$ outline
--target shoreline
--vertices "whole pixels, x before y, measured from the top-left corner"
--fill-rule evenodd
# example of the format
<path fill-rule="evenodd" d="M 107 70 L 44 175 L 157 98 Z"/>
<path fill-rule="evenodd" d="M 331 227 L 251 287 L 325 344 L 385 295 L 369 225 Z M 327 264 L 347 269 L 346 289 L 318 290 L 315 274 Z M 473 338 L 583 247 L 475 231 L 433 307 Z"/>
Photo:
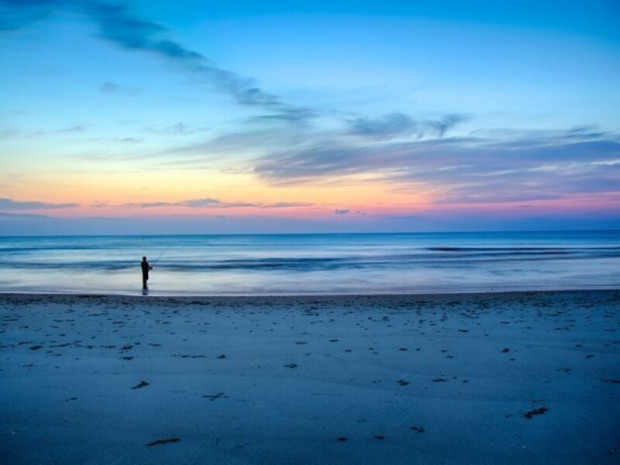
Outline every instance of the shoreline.
<path fill-rule="evenodd" d="M 461 294 L 163 297 L 155 296 L 0 294 L 0 414 L 2 418 L 0 455 L 14 465 L 69 463 L 164 464 L 171 463 L 343 465 L 363 463 L 368 465 L 495 463 L 616 464 L 620 453 L 620 366 L 620 290 L 575 290 Z"/>
<path fill-rule="evenodd" d="M 72 298 L 118 298 L 159 300 L 157 299 L 192 300 L 215 299 L 220 300 L 277 299 L 299 299 L 322 298 L 335 299 L 358 298 L 399 298 L 458 296 L 484 296 L 553 294 L 558 293 L 595 293 L 620 292 L 620 287 L 586 287 L 582 288 L 513 289 L 458 291 L 423 291 L 417 292 L 345 293 L 275 293 L 255 294 L 251 293 L 229 294 L 196 294 L 174 293 L 160 293 L 150 290 L 145 295 L 139 292 L 131 293 L 73 292 L 51 292 L 47 291 L 35 292 L 0 291 L 0 300 L 6 298 L 33 297 L 53 299 Z"/>

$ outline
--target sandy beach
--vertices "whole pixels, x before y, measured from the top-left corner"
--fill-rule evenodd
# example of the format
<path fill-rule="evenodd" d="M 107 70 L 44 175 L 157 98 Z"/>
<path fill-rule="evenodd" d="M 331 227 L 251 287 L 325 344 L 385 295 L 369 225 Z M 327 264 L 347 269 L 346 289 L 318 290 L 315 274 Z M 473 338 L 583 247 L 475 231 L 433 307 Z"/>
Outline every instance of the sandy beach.
<path fill-rule="evenodd" d="M 620 291 L 576 291 L 566 292 L 384 296 L 238 297 L 203 297 L 197 298 L 41 295 L 0 295 L 0 458 L 6 464 L 479 464 L 618 464 L 620 458 Z"/>

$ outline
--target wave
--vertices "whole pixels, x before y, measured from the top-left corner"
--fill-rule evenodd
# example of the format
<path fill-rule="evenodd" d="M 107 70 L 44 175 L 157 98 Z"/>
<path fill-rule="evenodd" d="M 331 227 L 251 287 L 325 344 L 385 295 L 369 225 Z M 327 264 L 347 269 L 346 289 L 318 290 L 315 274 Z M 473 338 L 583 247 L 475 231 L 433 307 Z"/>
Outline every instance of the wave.
<path fill-rule="evenodd" d="M 525 288 L 573 288 L 599 286 L 618 287 L 620 272 L 620 232 L 583 233 L 387 234 L 375 234 L 203 236 L 0 238 L 0 291 L 5 292 L 16 289 L 93 291 L 100 292 L 130 292 L 140 280 L 140 262 L 143 255 L 148 256 L 154 266 L 153 285 L 160 292 L 215 294 L 225 292 L 252 294 L 256 292 L 290 293 L 309 292 L 417 292 L 438 290 L 505 289 L 517 286 Z"/>
<path fill-rule="evenodd" d="M 527 257 L 528 259 L 539 258 L 577 258 L 581 257 L 604 258 L 606 257 L 611 258 L 620 257 L 620 247 L 587 247 L 583 248 L 565 247 L 429 247 L 427 250 L 441 254 L 441 259 L 454 258 L 458 259 L 467 257 L 472 258 L 494 257 L 498 259 L 510 259 L 514 257 Z"/>
<path fill-rule="evenodd" d="M 403 268 L 417 266 L 447 267 L 465 263 L 472 264 L 478 263 L 528 261 L 594 259 L 620 258 L 620 247 L 572 248 L 528 247 L 446 247 L 440 246 L 426 248 L 413 253 L 344 255 L 338 256 L 292 257 L 230 258 L 200 259 L 191 256 L 183 258 L 167 258 L 155 265 L 157 269 L 173 272 L 220 271 L 230 270 L 249 271 L 299 271 L 380 268 Z M 116 271 L 139 269 L 140 261 L 133 259 L 71 259 L 65 256 L 54 259 L 39 260 L 35 253 L 29 260 L 2 259 L 4 251 L 0 251 L 0 268 L 30 270 L 93 270 Z"/>

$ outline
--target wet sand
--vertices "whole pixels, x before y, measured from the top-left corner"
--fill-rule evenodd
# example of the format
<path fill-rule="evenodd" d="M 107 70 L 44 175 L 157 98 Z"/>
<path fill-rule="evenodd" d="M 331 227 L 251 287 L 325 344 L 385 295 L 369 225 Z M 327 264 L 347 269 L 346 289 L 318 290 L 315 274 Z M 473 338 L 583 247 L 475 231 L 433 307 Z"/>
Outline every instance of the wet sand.
<path fill-rule="evenodd" d="M 403 464 L 617 464 L 620 460 L 620 290 L 450 295 L 174 298 L 159 297 L 0 295 L 0 458 L 8 464 Z"/>

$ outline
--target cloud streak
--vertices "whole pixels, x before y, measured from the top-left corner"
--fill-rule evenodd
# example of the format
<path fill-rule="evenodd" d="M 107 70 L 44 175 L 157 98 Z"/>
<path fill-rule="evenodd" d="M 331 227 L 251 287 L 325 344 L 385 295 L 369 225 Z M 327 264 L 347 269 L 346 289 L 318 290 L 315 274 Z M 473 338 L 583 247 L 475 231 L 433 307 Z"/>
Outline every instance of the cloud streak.
<path fill-rule="evenodd" d="M 449 134 L 465 117 L 447 114 L 434 120 L 417 119 L 402 113 L 394 113 L 375 118 L 342 119 L 340 127 L 325 129 L 310 126 L 283 133 L 277 128 L 252 128 L 219 136 L 207 141 L 170 149 L 160 156 L 161 166 L 181 166 L 186 169 L 208 166 L 211 160 L 225 160 L 230 154 L 238 167 L 240 160 L 236 154 L 244 153 L 243 163 L 257 178 L 269 185 L 314 185 L 344 183 L 362 186 L 368 182 L 384 184 L 394 192 L 424 194 L 442 204 L 529 202 L 558 200 L 597 194 L 610 198 L 619 191 L 620 179 L 620 134 L 599 131 L 591 127 L 581 127 L 565 130 L 510 130 L 474 131 L 459 137 Z"/>
<path fill-rule="evenodd" d="M 273 209 L 286 208 L 309 207 L 316 205 L 312 203 L 292 202 L 260 203 L 250 202 L 226 202 L 213 198 L 202 198 L 200 199 L 194 199 L 176 202 L 159 201 L 155 202 L 131 203 L 126 203 L 120 206 L 131 208 L 166 208 L 170 207 L 203 208 L 215 208 L 220 209 L 243 208 Z"/>
<path fill-rule="evenodd" d="M 29 26 L 32 22 L 46 20 L 55 13 L 64 11 L 77 12 L 87 17 L 97 25 L 100 37 L 126 50 L 149 53 L 176 64 L 189 71 L 197 73 L 205 78 L 217 88 L 229 95 L 240 105 L 260 108 L 268 111 L 271 117 L 294 122 L 314 116 L 313 110 L 288 104 L 282 101 L 279 96 L 266 92 L 257 85 L 254 80 L 241 76 L 234 72 L 217 67 L 204 55 L 170 38 L 168 29 L 159 23 L 143 18 L 133 12 L 128 3 L 108 2 L 97 0 L 0 0 L 0 30 L 9 31 L 17 30 Z M 109 83 L 101 88 L 103 92 L 116 92 L 114 84 Z"/>
<path fill-rule="evenodd" d="M 37 201 L 19 201 L 8 198 L 0 198 L 0 211 L 13 211 L 36 210 L 53 210 L 75 208 L 81 205 L 77 203 L 56 203 Z"/>
<path fill-rule="evenodd" d="M 349 128 L 348 133 L 354 135 L 380 139 L 387 139 L 400 136 L 420 138 L 428 135 L 442 138 L 447 131 L 453 128 L 459 123 L 467 119 L 463 116 L 454 114 L 443 115 L 440 119 L 434 120 L 416 120 L 406 114 L 399 112 L 394 112 L 375 119 L 361 118 L 352 119 L 348 121 Z"/>
<path fill-rule="evenodd" d="M 523 134 L 504 134 L 503 138 L 478 137 L 433 139 L 406 142 L 389 140 L 376 144 L 361 144 L 337 138 L 332 144 L 318 144 L 268 153 L 256 160 L 255 173 L 265 181 L 276 184 L 289 184 L 315 182 L 355 177 L 369 177 L 373 180 L 388 183 L 400 191 L 433 191 L 439 203 L 467 203 L 524 201 L 558 199 L 573 195 L 618 193 L 620 184 L 620 136 L 613 134 L 569 130 Z"/>

